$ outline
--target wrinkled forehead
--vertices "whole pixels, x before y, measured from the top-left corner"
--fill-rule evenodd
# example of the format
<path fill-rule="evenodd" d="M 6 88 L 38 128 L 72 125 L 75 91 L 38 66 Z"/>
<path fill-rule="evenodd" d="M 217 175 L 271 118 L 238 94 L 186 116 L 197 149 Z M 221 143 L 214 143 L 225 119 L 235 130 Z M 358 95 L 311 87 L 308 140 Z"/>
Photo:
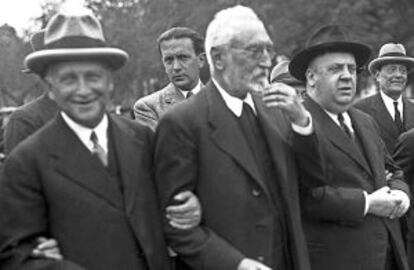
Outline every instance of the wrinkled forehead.
<path fill-rule="evenodd" d="M 59 61 L 53 62 L 48 65 L 47 71 L 47 75 L 50 76 L 58 75 L 64 73 L 72 72 L 76 73 L 83 72 L 88 72 L 92 71 L 99 72 L 103 72 L 107 74 L 111 74 L 111 69 L 108 63 L 102 60 L 96 59 L 90 59 L 92 60 L 70 61 Z"/>

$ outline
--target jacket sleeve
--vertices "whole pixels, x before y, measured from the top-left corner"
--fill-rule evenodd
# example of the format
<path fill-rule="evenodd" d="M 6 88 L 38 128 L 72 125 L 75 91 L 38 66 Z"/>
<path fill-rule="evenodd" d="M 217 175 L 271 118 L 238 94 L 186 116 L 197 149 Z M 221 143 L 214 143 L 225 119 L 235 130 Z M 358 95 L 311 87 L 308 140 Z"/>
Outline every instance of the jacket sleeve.
<path fill-rule="evenodd" d="M 155 160 L 155 177 L 161 203 L 162 209 L 165 209 L 168 205 L 172 205 L 176 203 L 173 198 L 175 194 L 185 190 L 190 190 L 196 193 L 198 167 L 197 162 L 197 157 L 198 151 L 195 140 L 190 131 L 188 125 L 185 125 L 185 119 L 179 118 L 179 116 L 167 113 L 159 122 L 156 133 Z M 164 232 L 169 246 L 178 254 L 180 258 L 193 269 L 214 270 L 235 270 L 240 262 L 245 256 L 228 242 L 223 239 L 210 228 L 202 223 L 192 229 L 186 230 L 175 229 L 168 224 L 168 220 L 164 217 Z"/>
<path fill-rule="evenodd" d="M 65 260 L 60 261 L 49 259 L 42 259 L 31 257 L 31 253 L 37 244 L 35 240 L 38 236 L 50 237 L 47 228 L 47 205 L 42 194 L 41 185 L 34 161 L 31 154 L 24 151 L 19 148 L 8 157 L 0 181 L 0 269 L 51 269 L 80 270 L 84 268 L 73 262 Z"/>

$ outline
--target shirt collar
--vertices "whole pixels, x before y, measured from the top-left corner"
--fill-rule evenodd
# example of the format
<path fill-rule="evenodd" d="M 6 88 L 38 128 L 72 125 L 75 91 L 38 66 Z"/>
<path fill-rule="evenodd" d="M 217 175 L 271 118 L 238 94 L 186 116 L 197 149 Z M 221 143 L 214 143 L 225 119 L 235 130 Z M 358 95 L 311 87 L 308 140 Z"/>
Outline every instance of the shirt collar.
<path fill-rule="evenodd" d="M 227 91 L 222 88 L 214 78 L 212 78 L 212 80 L 217 89 L 224 101 L 226 105 L 233 113 L 235 116 L 240 117 L 242 113 L 243 107 L 243 102 L 247 103 L 253 110 L 256 115 L 256 111 L 254 103 L 252 97 L 250 93 L 247 93 L 246 97 L 243 100 L 239 98 L 230 95 Z"/>
<path fill-rule="evenodd" d="M 401 96 L 396 100 L 393 99 L 388 96 L 380 90 L 380 94 L 389 114 L 391 115 L 394 120 L 395 118 L 395 113 L 394 102 L 397 101 L 398 103 L 397 107 L 402 117 L 403 113 L 402 96 Z"/>
<path fill-rule="evenodd" d="M 349 128 L 351 132 L 354 132 L 352 125 L 352 122 L 350 117 L 348 113 L 349 112 L 343 112 L 342 115 L 343 116 L 345 125 Z M 340 124 L 338 118 L 338 114 L 335 114 L 324 109 L 324 110 L 331 119 L 340 127 Z"/>
<path fill-rule="evenodd" d="M 107 136 L 108 122 L 108 117 L 106 113 L 96 127 L 92 129 L 81 125 L 71 119 L 65 112 L 60 112 L 63 119 L 69 127 L 78 137 L 85 146 L 91 151 L 93 150 L 93 144 L 90 138 L 92 131 L 95 131 L 98 139 L 99 145 L 104 149 L 107 154 L 108 152 L 108 140 Z"/>
<path fill-rule="evenodd" d="M 199 80 L 197 84 L 193 89 L 185 91 L 178 88 L 177 89 L 182 93 L 185 98 L 187 98 L 188 93 L 191 92 L 194 94 L 197 94 L 201 89 L 201 80 Z"/>

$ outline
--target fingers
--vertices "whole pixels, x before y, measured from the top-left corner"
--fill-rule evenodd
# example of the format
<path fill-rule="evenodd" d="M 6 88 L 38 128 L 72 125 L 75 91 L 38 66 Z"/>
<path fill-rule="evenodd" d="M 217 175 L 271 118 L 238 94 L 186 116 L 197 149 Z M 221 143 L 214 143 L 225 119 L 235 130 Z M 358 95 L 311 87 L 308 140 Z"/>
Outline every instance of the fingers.
<path fill-rule="evenodd" d="M 32 257 L 45 258 L 59 260 L 63 260 L 63 256 L 62 256 L 59 248 L 58 247 L 58 242 L 54 239 L 48 239 L 44 237 L 39 237 L 35 240 L 37 240 L 38 244 L 36 248 L 32 251 Z"/>
<path fill-rule="evenodd" d="M 37 249 L 41 250 L 45 250 L 55 248 L 59 245 L 55 239 L 51 239 L 47 240 L 48 239 L 43 238 L 41 242 L 40 242 L 36 248 Z"/>
<path fill-rule="evenodd" d="M 196 196 L 190 191 L 184 191 L 174 196 L 174 199 L 179 201 L 183 201 L 187 199 L 193 197 L 191 196 Z"/>

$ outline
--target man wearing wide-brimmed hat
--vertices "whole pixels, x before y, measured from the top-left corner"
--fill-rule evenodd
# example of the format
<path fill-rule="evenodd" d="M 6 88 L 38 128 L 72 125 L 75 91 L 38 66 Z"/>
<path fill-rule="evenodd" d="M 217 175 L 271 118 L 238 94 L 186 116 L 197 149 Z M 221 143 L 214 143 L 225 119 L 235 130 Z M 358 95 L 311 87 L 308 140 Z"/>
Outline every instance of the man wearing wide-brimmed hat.
<path fill-rule="evenodd" d="M 375 269 L 408 269 L 407 260 L 401 235 L 398 218 L 406 212 L 409 206 L 408 186 L 403 182 L 401 170 L 397 170 L 391 158 L 386 158 L 386 149 L 380 137 L 373 119 L 364 113 L 351 107 L 356 93 L 356 80 L 357 72 L 369 58 L 370 50 L 367 46 L 350 40 L 343 29 L 336 25 L 329 25 L 316 32 L 309 41 L 307 47 L 293 58 L 289 67 L 291 74 L 299 79 L 306 80 L 307 98 L 304 103 L 314 120 L 316 131 L 321 134 L 320 138 L 326 163 L 325 187 L 302 191 L 301 199 L 303 215 L 303 225 L 308 245 L 312 269 L 322 270 Z M 385 169 L 392 173 L 391 179 L 386 180 Z"/>
<path fill-rule="evenodd" d="M 128 56 L 123 50 L 109 47 L 105 41 L 100 23 L 88 10 L 77 13 L 61 12 L 52 18 L 46 27 L 44 38 L 45 49 L 36 51 L 28 55 L 25 60 L 26 67 L 36 74 L 43 74 L 50 88 L 52 97 L 61 109 L 57 116 L 41 129 L 16 147 L 8 157 L 0 184 L 0 269 L 120 269 L 156 270 L 169 268 L 166 246 L 161 232 L 159 208 L 151 176 L 151 130 L 130 120 L 110 115 L 105 111 L 113 88 L 113 72 L 119 69 L 126 63 Z M 58 241 L 65 260 L 42 259 L 30 257 L 38 236 L 52 237 Z"/>
<path fill-rule="evenodd" d="M 58 110 L 57 104 L 50 98 L 50 92 L 46 90 L 41 96 L 19 108 L 11 114 L 4 131 L 4 146 L 6 155 L 10 153 L 19 143 L 43 126 L 57 114 Z M 36 51 L 44 49 L 44 29 L 37 32 L 32 36 L 30 41 L 33 51 Z M 26 69 L 21 72 L 27 73 L 31 73 L 30 69 Z M 45 76 L 39 74 L 40 78 L 43 80 Z"/>
<path fill-rule="evenodd" d="M 379 56 L 371 61 L 368 66 L 369 71 L 375 79 L 379 90 L 377 94 L 366 98 L 355 104 L 356 107 L 372 116 L 376 121 L 380 129 L 381 136 L 385 143 L 389 152 L 393 152 L 397 138 L 400 134 L 414 127 L 414 104 L 406 99 L 403 94 L 407 81 L 407 74 L 414 66 L 414 58 L 407 56 L 405 48 L 402 44 L 388 43 L 382 46 L 379 52 Z"/>
<path fill-rule="evenodd" d="M 291 75 L 288 69 L 290 61 L 288 60 L 283 60 L 278 63 L 278 64 L 274 66 L 271 72 L 270 79 L 270 83 L 279 82 L 284 83 L 294 88 L 301 99 L 306 95 L 305 86 L 305 82 L 297 79 Z"/>

